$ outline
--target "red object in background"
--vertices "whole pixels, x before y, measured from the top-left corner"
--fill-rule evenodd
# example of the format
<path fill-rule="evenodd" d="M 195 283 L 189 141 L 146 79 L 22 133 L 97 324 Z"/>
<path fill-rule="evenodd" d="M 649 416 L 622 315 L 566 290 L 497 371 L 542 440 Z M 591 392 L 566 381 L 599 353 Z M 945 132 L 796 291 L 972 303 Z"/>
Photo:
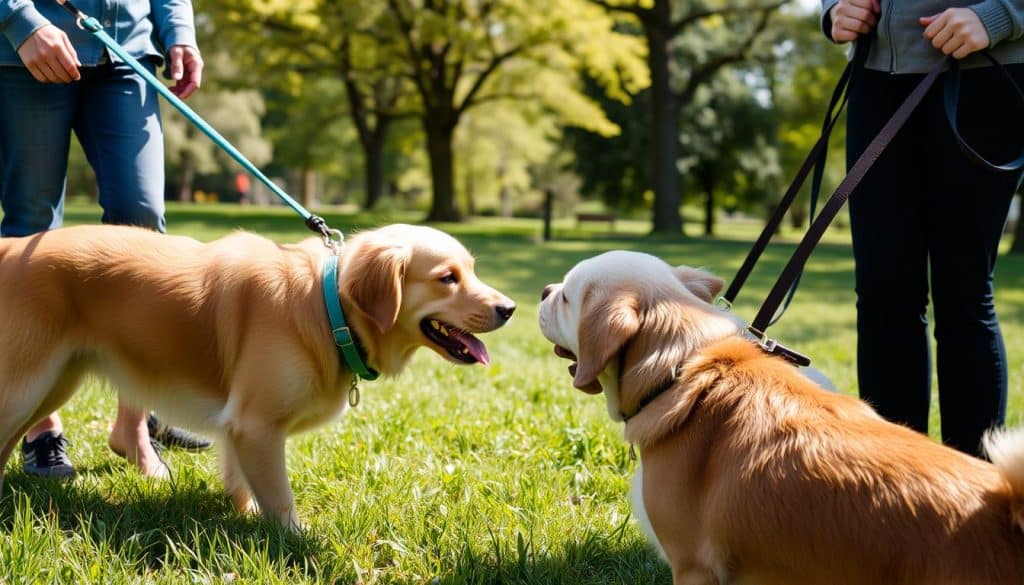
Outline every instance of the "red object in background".
<path fill-rule="evenodd" d="M 240 172 L 235 175 L 235 188 L 239 195 L 239 204 L 248 204 L 248 194 L 251 187 L 250 179 L 248 173 Z"/>

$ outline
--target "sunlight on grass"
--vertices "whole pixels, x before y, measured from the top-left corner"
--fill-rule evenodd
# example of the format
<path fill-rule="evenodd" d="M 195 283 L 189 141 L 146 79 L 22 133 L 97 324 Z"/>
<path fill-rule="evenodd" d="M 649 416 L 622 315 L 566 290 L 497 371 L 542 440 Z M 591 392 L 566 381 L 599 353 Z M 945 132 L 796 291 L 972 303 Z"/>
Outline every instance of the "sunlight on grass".
<path fill-rule="evenodd" d="M 139 477 L 106 448 L 106 434 L 117 404 L 109 384 L 92 378 L 63 410 L 78 476 L 66 485 L 24 477 L 17 455 L 8 467 L 8 483 L 0 509 L 0 583 L 531 583 L 670 583 L 670 575 L 632 523 L 625 492 L 634 467 L 619 426 L 606 417 L 603 400 L 574 391 L 563 360 L 556 359 L 535 324 L 540 290 L 582 259 L 617 247 L 650 252 L 674 263 L 702 266 L 728 278 L 737 270 L 760 226 L 755 222 L 722 223 L 722 239 L 647 239 L 643 222 L 622 222 L 611 235 L 603 226 L 576 227 L 570 219 L 556 223 L 556 242 L 541 243 L 539 220 L 482 219 L 443 227 L 461 239 L 477 257 L 480 277 L 513 297 L 521 307 L 508 327 L 484 336 L 494 361 L 490 367 L 456 367 L 422 351 L 401 378 L 362 384 L 363 403 L 342 420 L 289 441 L 289 469 L 301 516 L 311 527 L 304 537 L 293 537 L 257 519 L 236 515 L 221 492 L 214 454 L 167 453 L 175 480 L 158 484 Z M 846 231 L 837 228 L 812 256 L 799 295 L 772 335 L 803 352 L 846 393 L 856 393 L 853 270 Z M 286 243 L 309 234 L 290 210 L 172 205 L 168 216 L 171 232 L 209 240 L 243 227 Z M 1023 422 L 1022 361 L 1024 354 L 1024 259 L 1003 257 L 997 279 L 997 293 L 1011 365 L 1010 422 Z M 733 311 L 751 319 L 800 235 L 788 231 L 766 254 Z M 348 232 L 393 221 L 416 222 L 419 215 L 342 215 L 322 210 L 329 223 Z M 98 211 L 88 206 L 72 206 L 68 223 L 98 221 Z"/>

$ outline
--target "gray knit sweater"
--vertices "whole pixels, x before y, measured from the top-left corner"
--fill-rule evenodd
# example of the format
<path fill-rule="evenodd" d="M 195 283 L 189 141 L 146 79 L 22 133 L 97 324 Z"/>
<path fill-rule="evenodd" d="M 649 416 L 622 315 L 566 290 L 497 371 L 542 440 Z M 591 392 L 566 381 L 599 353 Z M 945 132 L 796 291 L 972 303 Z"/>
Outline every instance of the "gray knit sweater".
<path fill-rule="evenodd" d="M 919 17 L 937 14 L 951 7 L 968 7 L 978 15 L 990 36 L 990 53 L 1004 64 L 1024 62 L 1024 0 L 904 0 L 881 0 L 882 11 L 876 28 L 877 36 L 872 42 L 871 50 L 866 64 L 866 68 L 894 73 L 925 73 L 934 68 L 945 56 L 923 36 L 924 27 L 918 21 Z M 822 27 L 827 37 L 831 38 L 831 20 L 829 12 L 840 0 L 822 0 Z M 964 67 L 988 65 L 989 61 L 978 55 L 972 55 L 962 61 Z"/>

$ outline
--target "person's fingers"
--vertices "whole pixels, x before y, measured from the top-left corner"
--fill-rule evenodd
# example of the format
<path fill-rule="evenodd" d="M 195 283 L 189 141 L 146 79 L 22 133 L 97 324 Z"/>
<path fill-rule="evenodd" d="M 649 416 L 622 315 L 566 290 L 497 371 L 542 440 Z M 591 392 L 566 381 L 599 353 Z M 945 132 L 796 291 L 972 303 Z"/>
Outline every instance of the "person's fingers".
<path fill-rule="evenodd" d="M 77 52 L 71 42 L 69 37 L 65 34 L 63 37 L 63 43 L 68 54 L 74 63 L 76 67 L 81 67 L 82 65 L 77 55 Z"/>
<path fill-rule="evenodd" d="M 876 17 L 874 13 L 867 8 L 857 7 L 852 7 L 842 14 L 846 17 L 852 19 L 862 22 L 870 27 L 874 27 L 876 23 Z"/>
<path fill-rule="evenodd" d="M 966 46 L 962 38 L 958 36 L 954 36 L 947 42 L 941 47 L 941 51 L 946 55 L 951 55 L 961 48 Z"/>
<path fill-rule="evenodd" d="M 872 8 L 875 13 L 880 13 L 881 11 L 881 7 L 880 0 L 872 0 Z"/>
<path fill-rule="evenodd" d="M 858 34 L 848 31 L 844 29 L 838 29 L 834 27 L 832 31 L 832 38 L 835 42 L 839 43 L 843 43 L 857 40 Z"/>
<path fill-rule="evenodd" d="M 952 56 L 956 59 L 960 60 L 966 57 L 974 52 L 978 50 L 978 48 L 973 48 L 969 43 L 965 43 L 952 52 Z"/>
<path fill-rule="evenodd" d="M 946 26 L 934 32 L 936 33 L 930 39 L 934 48 L 941 49 L 954 35 L 953 27 Z"/>
<path fill-rule="evenodd" d="M 841 17 L 838 23 L 838 27 L 842 30 L 849 31 L 855 35 L 863 33 L 865 34 L 870 32 L 872 27 L 862 21 L 853 18 Z"/>
<path fill-rule="evenodd" d="M 38 66 L 34 63 L 30 64 L 26 63 L 27 68 L 35 80 L 43 83 L 47 83 L 49 82 L 46 76 Z"/>
<path fill-rule="evenodd" d="M 197 88 L 196 84 L 190 81 L 182 81 L 171 88 L 172 93 L 173 93 L 183 100 L 188 98 L 195 92 Z"/>
<path fill-rule="evenodd" d="M 68 82 L 80 79 L 80 75 L 77 66 L 75 65 L 73 56 L 65 51 L 61 51 L 57 53 L 56 58 L 57 63 L 55 68 L 59 68 L 66 76 Z"/>
<path fill-rule="evenodd" d="M 924 31 L 925 38 L 932 39 L 941 31 L 945 28 L 947 17 L 945 13 L 942 13 L 928 17 L 929 20 Z"/>
<path fill-rule="evenodd" d="M 932 15 L 919 18 L 919 23 L 926 27 L 930 25 L 939 15 Z"/>
<path fill-rule="evenodd" d="M 42 61 L 38 63 L 39 69 L 47 82 L 52 83 L 60 83 L 70 81 L 70 78 L 65 79 L 61 77 L 62 74 L 66 75 L 61 67 L 52 65 L 50 61 Z"/>
<path fill-rule="evenodd" d="M 175 93 L 183 99 L 186 99 L 201 87 L 204 64 L 201 57 L 198 52 L 193 49 L 185 49 L 183 58 L 185 71 L 183 77 L 176 85 L 174 89 Z"/>
<path fill-rule="evenodd" d="M 170 64 L 170 74 L 172 80 L 179 81 L 182 79 L 184 71 L 183 61 L 184 49 L 180 46 L 174 46 L 169 50 Z"/>

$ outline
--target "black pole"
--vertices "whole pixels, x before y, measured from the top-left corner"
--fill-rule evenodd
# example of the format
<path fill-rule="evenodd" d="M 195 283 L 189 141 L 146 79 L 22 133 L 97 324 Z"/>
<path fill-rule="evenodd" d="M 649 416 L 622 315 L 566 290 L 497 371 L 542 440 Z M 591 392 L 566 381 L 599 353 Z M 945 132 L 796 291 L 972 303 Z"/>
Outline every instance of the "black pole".
<path fill-rule="evenodd" d="M 554 194 L 552 189 L 548 188 L 545 191 L 543 210 L 543 241 L 551 241 L 551 231 L 552 213 Z"/>

